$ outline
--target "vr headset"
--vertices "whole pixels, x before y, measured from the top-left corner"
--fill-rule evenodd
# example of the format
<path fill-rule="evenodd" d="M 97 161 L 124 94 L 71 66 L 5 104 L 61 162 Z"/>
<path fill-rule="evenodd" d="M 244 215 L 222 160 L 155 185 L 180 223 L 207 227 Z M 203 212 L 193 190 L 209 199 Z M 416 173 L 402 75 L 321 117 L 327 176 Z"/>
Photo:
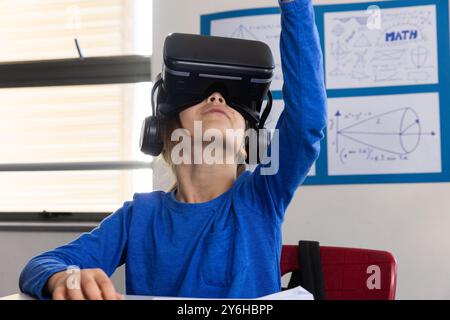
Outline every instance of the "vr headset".
<path fill-rule="evenodd" d="M 156 156 L 161 153 L 163 146 L 161 134 L 165 120 L 179 115 L 184 109 L 202 102 L 214 92 L 220 92 L 228 105 L 240 113 L 248 122 L 251 128 L 264 129 L 264 124 L 270 112 L 272 104 L 272 96 L 269 88 L 273 77 L 275 65 L 272 53 L 269 46 L 262 42 L 258 41 L 221 37 L 176 33 L 172 33 L 167 36 L 164 43 L 162 72 L 157 76 L 152 89 L 152 115 L 144 120 L 141 132 L 140 148 L 143 153 Z M 266 141 L 257 141 L 257 145 L 266 147 L 270 142 Z M 266 96 L 268 98 L 266 106 L 261 114 L 262 105 Z M 156 89 L 158 89 L 155 107 L 154 97 Z M 256 140 L 261 136 L 256 135 Z M 261 161 L 258 156 L 257 162 Z"/>

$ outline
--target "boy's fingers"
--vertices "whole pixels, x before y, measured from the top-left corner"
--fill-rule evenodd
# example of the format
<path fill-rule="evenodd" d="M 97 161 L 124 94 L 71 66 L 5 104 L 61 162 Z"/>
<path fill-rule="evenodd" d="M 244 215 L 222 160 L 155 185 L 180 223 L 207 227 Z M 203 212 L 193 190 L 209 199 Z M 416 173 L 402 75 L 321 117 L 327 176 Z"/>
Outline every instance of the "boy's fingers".
<path fill-rule="evenodd" d="M 59 286 L 55 288 L 52 295 L 52 299 L 55 300 L 66 300 L 65 291 L 66 290 L 64 286 Z"/>
<path fill-rule="evenodd" d="M 67 292 L 68 296 L 70 300 L 85 300 L 85 298 L 81 290 L 82 289 L 69 289 L 68 287 Z"/>
<path fill-rule="evenodd" d="M 100 290 L 95 280 L 94 279 L 90 279 L 82 283 L 82 287 L 84 294 L 85 297 L 90 300 L 103 300 L 102 295 Z"/>
<path fill-rule="evenodd" d="M 125 299 L 123 295 L 119 293 L 116 292 L 117 301 L 118 300 L 124 300 Z"/>
<path fill-rule="evenodd" d="M 107 300 L 115 300 L 117 299 L 116 292 L 111 280 L 109 279 L 107 275 L 103 274 L 98 274 L 96 277 L 97 284 L 98 284 L 102 293 L 104 299 Z"/>

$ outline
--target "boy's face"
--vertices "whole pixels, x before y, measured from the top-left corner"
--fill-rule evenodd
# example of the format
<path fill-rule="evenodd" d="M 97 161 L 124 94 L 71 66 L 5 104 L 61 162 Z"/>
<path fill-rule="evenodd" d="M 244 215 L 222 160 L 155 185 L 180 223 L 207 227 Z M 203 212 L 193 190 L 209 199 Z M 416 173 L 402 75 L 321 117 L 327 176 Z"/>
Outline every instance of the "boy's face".
<path fill-rule="evenodd" d="M 215 129 L 221 131 L 225 140 L 226 134 L 226 130 L 236 130 L 240 129 L 244 132 L 245 128 L 245 119 L 239 112 L 227 105 L 226 101 L 219 92 L 214 92 L 206 99 L 200 103 L 190 107 L 182 111 L 179 116 L 182 127 L 190 132 L 192 137 L 194 134 L 194 121 L 200 121 L 202 125 L 202 134 L 209 129 Z"/>

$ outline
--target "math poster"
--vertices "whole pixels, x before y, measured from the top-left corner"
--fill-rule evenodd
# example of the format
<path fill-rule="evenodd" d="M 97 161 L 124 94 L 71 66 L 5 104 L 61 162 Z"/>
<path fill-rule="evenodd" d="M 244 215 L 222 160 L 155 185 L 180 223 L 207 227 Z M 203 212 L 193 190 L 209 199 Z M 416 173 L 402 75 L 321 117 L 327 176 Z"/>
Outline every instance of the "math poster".
<path fill-rule="evenodd" d="M 439 98 L 437 93 L 421 93 L 415 94 L 389 95 L 365 97 L 352 97 L 329 99 L 329 122 L 327 127 L 328 147 L 328 175 L 343 175 L 405 173 L 431 172 L 440 173 L 442 169 L 441 156 L 439 106 Z"/>
<path fill-rule="evenodd" d="M 433 4 L 426 6 L 416 6 L 404 8 L 380 9 L 378 25 L 368 25 L 370 15 L 365 11 L 356 11 L 325 13 L 325 40 L 326 82 L 328 89 L 374 87 L 398 85 L 433 84 L 438 82 L 437 35 L 436 8 Z"/>

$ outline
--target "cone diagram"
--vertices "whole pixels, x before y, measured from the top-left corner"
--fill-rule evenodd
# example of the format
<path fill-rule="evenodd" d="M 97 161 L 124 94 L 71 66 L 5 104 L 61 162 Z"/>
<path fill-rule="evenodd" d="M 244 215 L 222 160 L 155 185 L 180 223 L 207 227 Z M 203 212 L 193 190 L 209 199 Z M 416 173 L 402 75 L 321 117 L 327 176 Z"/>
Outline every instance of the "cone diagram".
<path fill-rule="evenodd" d="M 407 107 L 397 109 L 370 117 L 366 119 L 341 128 L 336 127 L 337 133 L 337 140 L 341 137 L 345 138 L 366 146 L 391 153 L 402 155 L 408 154 L 416 150 L 420 143 L 422 135 L 430 135 L 434 136 L 436 132 L 422 132 L 422 128 L 419 116 L 414 109 Z M 339 110 L 335 115 L 338 125 L 339 123 L 339 118 L 343 116 Z"/>

